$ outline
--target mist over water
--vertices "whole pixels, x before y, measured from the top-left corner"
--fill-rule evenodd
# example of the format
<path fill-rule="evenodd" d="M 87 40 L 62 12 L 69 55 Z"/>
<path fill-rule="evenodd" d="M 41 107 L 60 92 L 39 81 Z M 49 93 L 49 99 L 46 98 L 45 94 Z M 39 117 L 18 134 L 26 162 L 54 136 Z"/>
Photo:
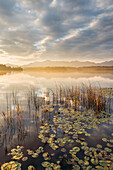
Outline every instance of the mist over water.
<path fill-rule="evenodd" d="M 1 92 L 9 90 L 14 89 L 14 88 L 22 90 L 30 87 L 41 88 L 53 88 L 58 85 L 60 85 L 64 87 L 68 87 L 83 84 L 81 83 L 88 85 L 90 82 L 93 86 L 97 86 L 100 85 L 103 89 L 104 87 L 108 88 L 113 87 L 113 74 L 101 74 L 83 73 L 51 73 L 43 72 L 45 73 L 31 72 L 22 72 L 20 73 L 14 73 L 3 75 L 0 76 L 0 90 Z"/>
<path fill-rule="evenodd" d="M 73 86 L 82 86 L 83 84 L 87 86 L 90 82 L 92 85 L 92 86 L 106 88 L 112 88 L 113 86 L 113 74 L 101 74 L 83 73 L 61 73 L 63 72 L 57 73 L 49 73 L 45 72 L 41 73 L 35 72 L 22 72 L 20 73 L 12 73 L 0 76 L 0 98 L 1 102 L 0 107 L 0 111 L 5 111 L 6 109 L 6 98 L 8 95 L 9 94 L 15 92 L 18 99 L 19 100 L 24 104 L 26 103 L 26 93 L 32 89 L 37 89 L 39 95 L 43 95 L 43 92 L 47 90 L 48 89 L 54 89 L 60 86 L 63 88 L 70 88 Z"/>

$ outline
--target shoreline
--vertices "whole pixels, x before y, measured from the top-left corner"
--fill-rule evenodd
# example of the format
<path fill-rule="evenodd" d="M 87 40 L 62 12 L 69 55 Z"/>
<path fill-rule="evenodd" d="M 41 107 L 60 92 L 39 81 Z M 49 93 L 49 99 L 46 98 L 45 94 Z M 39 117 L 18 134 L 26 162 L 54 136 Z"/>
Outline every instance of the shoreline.
<path fill-rule="evenodd" d="M 96 67 L 98 66 L 94 67 L 96 66 L 91 66 L 93 67 L 35 67 L 23 68 L 23 71 L 38 72 L 68 72 L 66 73 L 70 72 L 68 73 L 74 72 L 85 73 L 83 72 L 88 73 L 109 73 L 113 74 L 113 65 L 112 67 L 106 66 L 102 67 L 104 66 L 101 67 L 101 66 Z"/>

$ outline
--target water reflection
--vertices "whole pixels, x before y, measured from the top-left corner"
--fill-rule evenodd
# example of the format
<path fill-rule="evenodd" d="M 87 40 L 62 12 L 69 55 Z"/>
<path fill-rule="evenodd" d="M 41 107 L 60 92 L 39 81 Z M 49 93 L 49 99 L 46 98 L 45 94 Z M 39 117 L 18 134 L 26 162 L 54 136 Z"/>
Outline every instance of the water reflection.
<path fill-rule="evenodd" d="M 97 74 L 79 73 L 45 73 L 39 73 L 27 72 L 23 72 L 21 73 L 13 73 L 1 76 L 0 77 L 0 92 L 3 92 L 4 89 L 9 90 L 7 89 L 12 89 L 14 88 L 23 90 L 23 88 L 29 88 L 29 86 L 41 88 L 52 88 L 56 85 L 71 86 L 79 83 L 89 83 L 89 81 L 94 84 L 96 85 L 100 84 L 103 87 L 113 87 L 113 74 Z"/>

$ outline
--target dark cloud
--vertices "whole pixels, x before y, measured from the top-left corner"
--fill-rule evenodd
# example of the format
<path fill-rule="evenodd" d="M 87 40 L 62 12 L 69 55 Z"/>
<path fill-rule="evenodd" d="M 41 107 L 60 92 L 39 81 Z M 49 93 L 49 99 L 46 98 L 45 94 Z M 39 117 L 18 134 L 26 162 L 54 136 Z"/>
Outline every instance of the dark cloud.
<path fill-rule="evenodd" d="M 38 60 L 54 59 L 55 60 L 77 60 L 75 59 L 84 60 L 105 60 L 107 54 L 107 59 L 112 59 L 113 49 L 112 45 L 113 43 L 113 4 L 112 0 L 108 0 L 104 2 L 103 0 L 10 0 L 4 1 L 0 0 L 0 28 L 1 32 L 0 37 L 0 57 L 1 61 L 6 62 L 18 63 L 23 64 L 28 62 L 32 62 Z"/>

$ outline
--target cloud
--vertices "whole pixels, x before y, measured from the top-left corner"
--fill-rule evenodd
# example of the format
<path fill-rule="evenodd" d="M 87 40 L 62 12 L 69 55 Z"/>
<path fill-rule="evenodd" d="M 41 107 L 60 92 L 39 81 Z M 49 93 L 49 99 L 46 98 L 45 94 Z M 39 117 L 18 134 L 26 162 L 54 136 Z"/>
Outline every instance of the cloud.
<path fill-rule="evenodd" d="M 57 4 L 57 0 L 53 0 L 50 5 L 50 7 L 55 7 Z"/>
<path fill-rule="evenodd" d="M 104 1 L 102 0 L 96 0 L 97 6 L 98 8 L 105 9 L 109 9 L 113 7 L 113 1 L 111 0 Z"/>
<path fill-rule="evenodd" d="M 0 58 L 1 62 L 6 63 L 8 62 L 18 64 L 24 64 L 41 60 L 45 60 L 49 59 L 56 60 L 86 60 L 99 61 L 106 60 L 106 55 L 108 60 L 112 60 L 113 48 L 112 46 L 113 42 L 113 4 L 112 0 L 105 1 L 101 0 L 62 0 L 64 1 L 58 0 L 8 0 L 6 1 L 0 1 L 0 28 L 1 32 L 0 37 Z"/>
<path fill-rule="evenodd" d="M 47 37 L 45 38 L 40 41 L 36 42 L 33 44 L 39 51 L 44 52 L 46 51 L 46 45 L 45 47 L 46 42 L 51 38 L 49 37 Z"/>

